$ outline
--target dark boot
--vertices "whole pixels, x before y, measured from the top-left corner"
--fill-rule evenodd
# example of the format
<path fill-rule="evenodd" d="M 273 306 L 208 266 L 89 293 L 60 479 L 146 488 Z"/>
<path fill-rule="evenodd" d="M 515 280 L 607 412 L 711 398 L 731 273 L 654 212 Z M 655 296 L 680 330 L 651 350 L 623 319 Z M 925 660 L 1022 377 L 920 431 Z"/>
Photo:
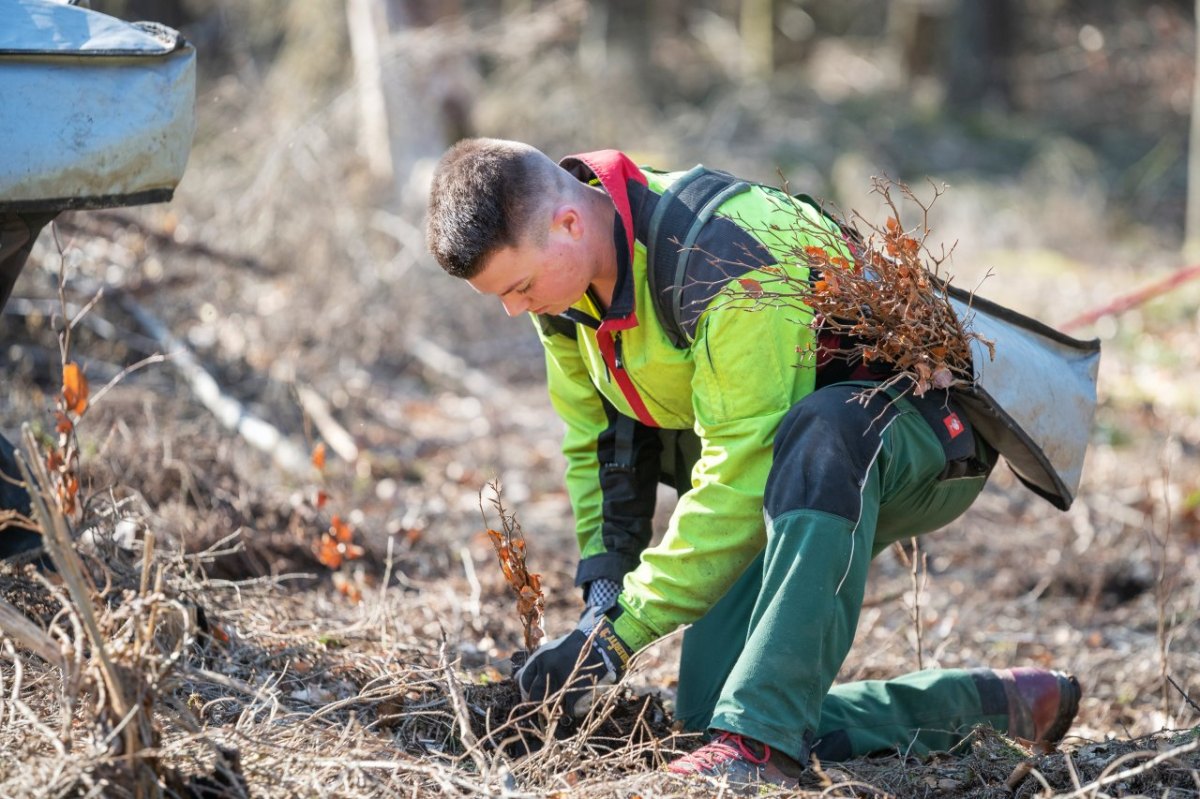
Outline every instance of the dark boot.
<path fill-rule="evenodd" d="M 1009 721 L 1008 736 L 1038 743 L 1055 744 L 1066 735 L 1078 711 L 1082 689 L 1077 677 L 1060 672 L 1028 667 L 994 671 L 995 676 L 1002 682 L 1008 705 Z"/>

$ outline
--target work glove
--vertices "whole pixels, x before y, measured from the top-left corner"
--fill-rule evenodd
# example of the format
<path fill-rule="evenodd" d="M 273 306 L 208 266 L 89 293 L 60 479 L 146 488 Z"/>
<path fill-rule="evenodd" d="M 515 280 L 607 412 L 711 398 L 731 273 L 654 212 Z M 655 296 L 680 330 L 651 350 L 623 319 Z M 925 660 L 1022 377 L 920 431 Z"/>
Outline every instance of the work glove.
<path fill-rule="evenodd" d="M 579 718 L 585 715 L 599 687 L 616 683 L 624 674 L 633 653 L 629 646 L 617 635 L 609 618 L 599 609 L 590 607 L 575 629 L 567 635 L 545 643 L 532 653 L 515 676 L 524 701 L 541 701 L 562 691 L 562 703 L 570 717 Z"/>

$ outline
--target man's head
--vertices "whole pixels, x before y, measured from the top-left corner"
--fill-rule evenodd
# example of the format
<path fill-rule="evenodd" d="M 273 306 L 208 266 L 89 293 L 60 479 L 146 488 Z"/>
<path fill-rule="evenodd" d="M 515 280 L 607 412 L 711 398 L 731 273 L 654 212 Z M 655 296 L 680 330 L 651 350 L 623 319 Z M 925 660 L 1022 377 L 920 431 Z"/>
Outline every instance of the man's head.
<path fill-rule="evenodd" d="M 492 139 L 469 139 L 458 143 L 444 155 L 435 172 L 430 195 L 426 242 L 441 266 L 450 274 L 465 279 L 478 291 L 499 296 L 510 316 L 523 312 L 560 313 L 576 301 L 606 273 L 611 240 L 612 205 L 607 196 L 580 183 L 540 151 L 522 143 Z"/>
<path fill-rule="evenodd" d="M 544 234 L 543 226 L 533 224 L 554 200 L 568 175 L 539 150 L 520 142 L 482 138 L 461 140 L 443 156 L 435 173 L 430 195 L 426 242 L 440 265 L 452 276 L 470 279 L 481 270 L 484 258 L 497 249 L 522 242 L 528 234 Z"/>

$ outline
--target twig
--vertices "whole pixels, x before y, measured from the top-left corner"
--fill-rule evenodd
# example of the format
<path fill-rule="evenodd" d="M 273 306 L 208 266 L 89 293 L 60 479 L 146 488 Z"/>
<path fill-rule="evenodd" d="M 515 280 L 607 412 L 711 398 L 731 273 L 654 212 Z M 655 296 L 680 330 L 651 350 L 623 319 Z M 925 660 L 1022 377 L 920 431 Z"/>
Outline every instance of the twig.
<path fill-rule="evenodd" d="M 473 619 L 478 619 L 481 612 L 480 600 L 482 591 L 482 587 L 477 576 L 469 548 L 465 545 L 459 548 L 460 559 L 463 565 L 464 573 L 471 590 L 467 603 L 467 609 Z"/>
<path fill-rule="evenodd" d="M 910 608 L 910 617 L 913 622 L 915 633 L 915 643 L 918 672 L 924 668 L 923 657 L 923 622 L 921 612 L 921 594 L 928 583 L 927 558 L 925 554 L 920 551 L 919 543 L 917 537 L 911 537 L 910 541 L 912 549 L 911 557 L 900 542 L 896 542 L 895 550 L 904 565 L 909 568 L 911 584 L 913 595 L 913 602 Z"/>
<path fill-rule="evenodd" d="M 62 651 L 50 635 L 36 625 L 18 609 L 0 597 L 0 629 L 23 647 L 47 662 L 65 671 L 65 664 Z"/>
<path fill-rule="evenodd" d="M 106 647 L 106 641 L 96 620 L 91 595 L 82 572 L 82 565 L 72 543 L 67 521 L 62 513 L 50 509 L 42 493 L 43 487 L 50 485 L 50 479 L 41 460 L 35 456 L 39 448 L 28 423 L 22 427 L 25 452 L 33 457 L 28 462 L 21 452 L 17 452 L 17 463 L 27 484 L 35 518 L 41 526 L 46 549 L 58 570 L 79 614 L 93 651 L 99 659 L 104 684 L 111 696 L 112 706 L 116 716 L 125 717 L 130 711 L 130 705 L 126 698 L 124 685 Z M 127 738 L 126 756 L 135 754 L 140 748 L 131 731 Z"/>
<path fill-rule="evenodd" d="M 465 751 L 472 759 L 481 778 L 487 777 L 488 765 L 479 749 L 478 741 L 472 730 L 465 700 L 451 667 L 446 650 L 447 646 L 444 636 L 439 651 L 439 662 L 444 676 L 450 703 L 459 727 L 459 736 Z"/>
<path fill-rule="evenodd" d="M 91 403 L 94 404 L 108 392 L 129 375 L 147 366 L 168 360 L 168 357 L 160 353 L 155 353 L 135 363 L 123 368 L 114 376 L 100 389 L 91 396 Z"/>
<path fill-rule="evenodd" d="M 1068 794 L 1058 797 L 1058 799 L 1077 799 L 1111 784 L 1116 783 L 1149 771 L 1159 764 L 1196 750 L 1200 748 L 1200 737 L 1191 742 L 1162 753 L 1139 766 L 1114 774 L 1108 774 Z M 1108 766 L 1109 770 L 1123 761 L 1149 752 L 1142 753 L 1131 753 L 1120 758 Z"/>
<path fill-rule="evenodd" d="M 356 462 L 359 456 L 359 450 L 351 433 L 337 422 L 324 399 L 314 390 L 306 386 L 296 385 L 297 397 L 302 408 L 312 420 L 323 439 L 338 456 L 350 463 Z"/>
<path fill-rule="evenodd" d="M 1165 679 L 1178 691 L 1189 706 L 1198 712 L 1200 712 L 1200 705 L 1197 704 L 1183 688 L 1178 685 L 1172 677 L 1168 674 Z"/>

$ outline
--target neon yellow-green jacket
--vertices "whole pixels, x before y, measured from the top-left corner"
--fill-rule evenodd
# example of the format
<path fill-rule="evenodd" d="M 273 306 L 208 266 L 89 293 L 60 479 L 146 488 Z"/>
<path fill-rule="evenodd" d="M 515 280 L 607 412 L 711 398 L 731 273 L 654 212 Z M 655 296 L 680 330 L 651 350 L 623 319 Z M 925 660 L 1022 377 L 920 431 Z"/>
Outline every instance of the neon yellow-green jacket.
<path fill-rule="evenodd" d="M 646 235 L 660 193 L 679 176 L 638 167 L 619 151 L 604 151 L 565 158 L 562 165 L 583 181 L 598 181 L 618 208 L 614 230 L 619 270 L 612 304 L 605 313 L 587 296 L 561 317 L 537 319 L 546 357 L 550 400 L 565 423 L 566 484 L 572 501 L 581 556 L 578 585 L 603 576 L 624 582 L 615 629 L 635 649 L 699 618 L 722 596 L 766 543 L 762 504 L 776 430 L 785 412 L 814 388 L 812 313 L 797 301 L 766 306 L 756 299 L 757 284 L 770 285 L 777 268 L 804 282 L 808 275 L 797 247 L 828 242 L 808 238 L 805 232 L 837 229 L 816 210 L 770 187 L 754 186 L 726 201 L 701 231 L 681 293 L 689 345 L 684 350 L 673 345 L 655 312 L 646 273 Z M 658 429 L 694 431 L 702 446 L 661 544 L 647 548 L 659 471 L 661 439 Z"/>

